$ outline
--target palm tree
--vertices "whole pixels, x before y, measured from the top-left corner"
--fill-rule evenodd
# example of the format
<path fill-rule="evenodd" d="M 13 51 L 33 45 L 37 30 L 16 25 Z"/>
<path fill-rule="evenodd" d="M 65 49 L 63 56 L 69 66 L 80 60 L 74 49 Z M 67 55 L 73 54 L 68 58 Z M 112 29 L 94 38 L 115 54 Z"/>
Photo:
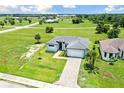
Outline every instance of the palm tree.
<path fill-rule="evenodd" d="M 87 59 L 88 62 L 89 60 L 90 68 L 92 71 L 94 69 L 94 65 L 96 61 L 97 55 L 95 48 L 95 47 L 94 45 L 92 50 L 89 50 L 89 51 L 86 57 Z"/>

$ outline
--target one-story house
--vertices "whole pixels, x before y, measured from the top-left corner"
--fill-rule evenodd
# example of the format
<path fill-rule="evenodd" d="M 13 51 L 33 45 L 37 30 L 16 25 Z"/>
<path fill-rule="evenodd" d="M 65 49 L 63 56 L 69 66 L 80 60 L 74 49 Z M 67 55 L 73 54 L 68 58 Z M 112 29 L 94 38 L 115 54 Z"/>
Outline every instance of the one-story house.
<path fill-rule="evenodd" d="M 60 21 L 57 19 L 49 19 L 45 20 L 45 23 L 58 23 Z"/>
<path fill-rule="evenodd" d="M 57 52 L 58 50 L 65 51 L 68 57 L 73 57 L 84 58 L 88 51 L 89 41 L 89 39 L 85 38 L 78 37 L 72 36 L 59 36 L 54 38 L 48 42 L 47 43 L 47 51 L 50 52 Z"/>
<path fill-rule="evenodd" d="M 100 49 L 101 55 L 103 60 L 110 61 L 114 59 L 112 58 L 120 59 L 124 59 L 124 39 L 118 38 L 114 38 L 116 39 L 112 39 L 104 40 L 100 41 Z"/>

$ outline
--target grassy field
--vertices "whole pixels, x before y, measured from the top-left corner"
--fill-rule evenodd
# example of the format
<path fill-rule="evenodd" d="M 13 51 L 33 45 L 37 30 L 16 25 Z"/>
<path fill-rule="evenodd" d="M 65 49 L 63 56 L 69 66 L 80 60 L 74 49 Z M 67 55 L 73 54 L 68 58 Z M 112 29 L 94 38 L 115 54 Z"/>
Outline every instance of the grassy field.
<path fill-rule="evenodd" d="M 98 69 L 97 71 L 98 73 L 96 74 L 92 73 L 88 73 L 88 71 L 84 69 L 84 64 L 89 62 L 86 61 L 88 60 L 83 59 L 81 64 L 79 73 L 78 82 L 79 85 L 84 88 L 123 88 L 124 86 L 124 70 L 123 72 L 124 66 L 123 67 L 124 63 L 123 60 L 119 60 L 115 62 L 114 61 L 114 65 L 110 65 L 109 62 L 104 61 L 100 59 L 97 59 L 96 63 L 95 61 L 95 67 L 99 68 Z M 100 55 L 98 51 L 98 47 L 97 49 L 97 53 Z"/>
<path fill-rule="evenodd" d="M 22 26 L 29 25 L 29 22 L 24 20 L 23 22 L 22 20 L 22 23 L 17 22 L 19 21 L 15 21 L 15 25 L 11 25 L 10 23 L 5 24 L 3 28 L 1 27 L 0 26 L 0 31 L 2 31 L 8 29 L 13 28 L 17 26 Z M 38 19 L 36 18 L 32 18 L 32 23 L 38 22 Z M 3 21 L 5 18 L 6 17 L 0 17 L 0 21 Z"/>
<path fill-rule="evenodd" d="M 0 40 L 1 38 L 0 45 L 1 45 L 0 50 L 0 72 L 4 72 L 21 76 L 39 80 L 48 82 L 52 83 L 59 79 L 59 77 L 61 73 L 66 62 L 66 60 L 57 60 L 52 58 L 53 54 L 45 52 L 46 48 L 41 49 L 36 55 L 35 53 L 34 57 L 30 60 L 20 60 L 20 58 L 23 54 L 29 50 L 26 48 L 35 43 L 34 36 L 37 32 L 38 33 L 41 35 L 41 42 L 44 43 L 57 36 L 77 36 L 89 38 L 92 43 L 96 40 L 108 39 L 106 34 L 95 34 L 95 29 L 90 27 L 95 27 L 95 24 L 91 23 L 92 22 L 87 21 L 78 25 L 76 23 L 75 25 L 71 23 L 70 19 L 63 19 L 65 20 L 58 24 L 46 24 L 38 25 L 34 26 L 37 28 L 29 28 L 23 29 L 16 31 L 11 32 L 2 34 L 0 34 Z M 87 61 L 83 60 L 82 61 L 78 82 L 81 87 L 124 87 L 124 83 L 123 76 L 124 74 L 123 69 L 124 69 L 123 65 L 124 63 L 122 61 L 118 61 L 112 66 L 105 62 L 101 60 L 99 60 L 96 64 L 100 69 L 99 74 L 96 75 L 87 73 L 88 72 L 83 69 L 83 64 Z M 55 28 L 54 33 L 45 33 L 45 31 L 44 29 L 40 29 L 40 27 L 45 27 L 48 26 L 52 26 L 56 28 L 81 28 L 86 27 L 86 29 L 56 29 Z M 104 79 L 103 75 L 104 71 L 106 73 L 110 73 L 115 77 L 113 78 L 105 77 Z M 120 37 L 124 37 L 124 29 L 121 29 Z M 42 60 L 38 60 L 38 57 L 41 56 Z M 85 76 L 86 80 L 84 82 L 83 79 Z M 39 53 L 40 51 L 41 55 L 39 55 Z"/>
<path fill-rule="evenodd" d="M 66 61 L 64 60 L 56 60 L 52 59 L 52 55 L 54 54 L 46 53 L 45 55 L 45 50 L 43 49 L 44 50 L 40 52 L 44 52 L 43 55 L 44 62 L 37 63 L 38 60 L 37 57 L 38 54 L 35 55 L 33 59 L 28 61 L 26 60 L 20 60 L 20 57 L 27 51 L 29 50 L 26 48 L 35 43 L 34 36 L 36 33 L 44 32 L 42 34 L 44 33 L 44 37 L 41 38 L 45 38 L 42 41 L 43 42 L 49 41 L 47 40 L 50 39 L 45 37 L 51 37 L 52 39 L 51 35 L 45 34 L 44 31 L 41 31 L 40 29 L 36 31 L 37 30 L 27 29 L 24 29 L 16 31 L 10 33 L 2 34 L 0 36 L 1 39 L 0 44 L 1 44 L 0 51 L 0 70 L 2 72 L 4 72 L 21 76 L 28 77 L 30 78 L 39 80 L 49 82 L 53 82 L 59 79 L 59 75 L 61 74 L 63 68 Z M 23 67 L 20 71 L 20 67 L 22 67 L 24 65 L 24 69 Z M 34 67 L 32 65 L 33 63 Z M 46 61 L 49 60 L 48 62 Z M 27 64 L 25 65 L 23 64 Z M 44 75 L 43 73 L 44 71 Z"/>
<path fill-rule="evenodd" d="M 87 19 L 84 23 L 76 24 L 72 24 L 71 19 L 64 19 L 62 22 L 61 19 L 59 23 L 52 23 L 54 24 L 50 23 L 43 23 L 42 25 L 38 24 L 40 25 L 36 25 L 33 27 L 39 27 L 43 28 L 47 26 L 51 26 L 57 28 L 77 28 L 90 27 L 95 27 L 96 25 L 91 22 L 90 23 Z"/>

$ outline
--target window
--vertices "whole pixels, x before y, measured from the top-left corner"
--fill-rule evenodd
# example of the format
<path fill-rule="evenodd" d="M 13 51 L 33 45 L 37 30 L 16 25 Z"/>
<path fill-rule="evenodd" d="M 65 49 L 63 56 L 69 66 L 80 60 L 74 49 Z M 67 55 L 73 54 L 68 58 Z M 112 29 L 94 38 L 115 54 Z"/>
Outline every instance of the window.
<path fill-rule="evenodd" d="M 104 57 L 108 56 L 107 55 L 106 51 L 104 54 Z"/>
<path fill-rule="evenodd" d="M 112 58 L 113 56 L 113 54 L 111 52 L 109 55 L 109 58 Z"/>
<path fill-rule="evenodd" d="M 124 52 L 122 51 L 121 57 L 123 57 Z"/>
<path fill-rule="evenodd" d="M 49 45 L 50 47 L 54 47 L 54 45 Z"/>

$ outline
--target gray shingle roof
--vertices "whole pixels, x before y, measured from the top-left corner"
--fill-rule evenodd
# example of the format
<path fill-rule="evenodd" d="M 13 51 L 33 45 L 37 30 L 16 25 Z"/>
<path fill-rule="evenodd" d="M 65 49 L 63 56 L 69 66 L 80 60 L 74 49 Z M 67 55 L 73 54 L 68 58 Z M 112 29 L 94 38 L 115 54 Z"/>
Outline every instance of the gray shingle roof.
<path fill-rule="evenodd" d="M 73 36 L 59 36 L 53 39 L 46 43 L 49 44 L 58 44 L 57 41 L 62 42 L 62 41 L 66 43 L 67 45 L 68 43 L 67 48 L 80 49 L 84 49 L 88 48 L 89 44 L 89 39 L 88 38 L 84 38 Z"/>
<path fill-rule="evenodd" d="M 124 44 L 124 39 L 119 38 L 115 38 L 115 39 L 104 40 L 100 41 L 100 45 L 101 49 L 105 52 L 112 53 L 118 53 L 120 48 L 121 51 L 122 50 L 124 50 L 124 46 L 123 48 Z"/>

